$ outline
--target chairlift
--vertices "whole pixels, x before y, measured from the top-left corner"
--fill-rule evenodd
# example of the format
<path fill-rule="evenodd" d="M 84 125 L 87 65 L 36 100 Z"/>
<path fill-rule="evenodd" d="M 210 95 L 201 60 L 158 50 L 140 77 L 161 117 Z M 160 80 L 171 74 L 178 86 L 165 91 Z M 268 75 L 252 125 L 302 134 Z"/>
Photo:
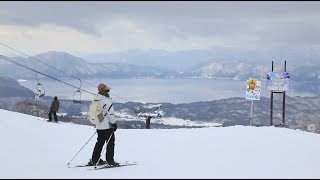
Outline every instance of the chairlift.
<path fill-rule="evenodd" d="M 77 91 L 74 92 L 73 98 L 73 102 L 76 103 L 81 103 L 81 93 L 80 89 L 82 85 L 81 79 L 80 81 L 81 84 Z"/>
<path fill-rule="evenodd" d="M 147 117 L 149 116 L 153 118 L 162 118 L 164 114 L 163 110 L 161 109 L 162 107 L 162 105 L 161 105 L 154 107 L 148 108 L 144 106 L 139 105 L 139 106 L 134 108 L 134 111 L 139 118 L 139 116 L 142 117 Z M 154 109 L 155 108 L 157 109 Z"/>
<path fill-rule="evenodd" d="M 162 118 L 164 114 L 163 110 L 162 109 L 161 110 L 162 106 L 161 104 L 156 111 L 155 111 L 157 115 L 157 118 Z"/>
<path fill-rule="evenodd" d="M 143 108 L 140 104 L 138 107 L 134 107 L 134 110 L 135 114 L 139 114 L 142 113 L 143 109 Z"/>
<path fill-rule="evenodd" d="M 135 111 L 140 113 L 136 114 L 139 116 L 137 117 L 145 117 L 146 119 L 145 127 L 146 129 L 150 129 L 151 124 L 151 120 L 152 118 L 156 118 L 158 119 L 162 118 L 164 113 L 163 112 L 161 108 L 162 108 L 162 105 L 158 105 L 160 106 L 148 106 L 150 107 L 142 106 L 138 106 L 140 107 L 135 109 L 138 111 Z M 143 111 L 145 112 L 142 112 Z"/>
<path fill-rule="evenodd" d="M 36 93 L 38 97 L 43 97 L 45 94 L 45 90 L 43 86 L 39 81 L 36 73 L 36 79 L 38 83 L 37 82 L 36 89 L 37 93 Z"/>

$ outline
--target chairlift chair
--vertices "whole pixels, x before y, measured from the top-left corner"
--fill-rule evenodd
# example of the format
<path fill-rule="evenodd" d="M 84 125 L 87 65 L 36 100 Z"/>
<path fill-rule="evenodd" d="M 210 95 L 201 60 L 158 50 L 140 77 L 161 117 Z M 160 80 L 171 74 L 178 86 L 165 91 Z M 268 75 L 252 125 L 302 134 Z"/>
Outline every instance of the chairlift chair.
<path fill-rule="evenodd" d="M 81 92 L 78 88 L 78 90 L 74 92 L 73 98 L 73 102 L 76 103 L 81 103 Z"/>
<path fill-rule="evenodd" d="M 37 93 L 39 97 L 43 97 L 45 94 L 45 90 L 43 86 L 43 85 L 38 82 L 37 86 L 36 84 Z"/>
<path fill-rule="evenodd" d="M 36 89 L 37 92 L 36 93 L 39 97 L 43 97 L 45 94 L 45 90 L 43 86 L 39 81 L 37 77 L 37 73 L 36 75 L 36 77 L 38 84 L 37 82 Z"/>
<path fill-rule="evenodd" d="M 155 111 L 157 115 L 157 118 L 162 118 L 163 116 L 163 112 L 161 108 L 162 108 L 162 105 L 160 105 L 156 111 Z"/>
<path fill-rule="evenodd" d="M 77 91 L 74 92 L 73 98 L 73 102 L 76 103 L 81 103 L 81 93 L 80 89 L 82 85 L 82 83 L 80 79 L 79 78 L 80 84 L 80 86 Z"/>
<path fill-rule="evenodd" d="M 134 110 L 135 114 L 139 114 L 142 113 L 143 108 L 140 104 L 138 107 L 134 107 Z"/>

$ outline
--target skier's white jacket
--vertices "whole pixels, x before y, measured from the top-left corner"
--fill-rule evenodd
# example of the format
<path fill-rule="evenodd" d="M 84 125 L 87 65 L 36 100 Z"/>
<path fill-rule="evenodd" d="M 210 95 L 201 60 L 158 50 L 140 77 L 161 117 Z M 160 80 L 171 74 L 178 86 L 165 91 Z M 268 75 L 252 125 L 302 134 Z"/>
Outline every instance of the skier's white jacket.
<path fill-rule="evenodd" d="M 115 112 L 113 107 L 113 103 L 110 98 L 107 97 L 103 95 L 99 94 L 93 99 L 96 100 L 101 100 L 102 112 L 104 116 L 104 118 L 102 122 L 97 124 L 95 128 L 99 130 L 110 129 L 111 127 L 110 123 L 114 124 L 117 121 L 115 117 Z"/>

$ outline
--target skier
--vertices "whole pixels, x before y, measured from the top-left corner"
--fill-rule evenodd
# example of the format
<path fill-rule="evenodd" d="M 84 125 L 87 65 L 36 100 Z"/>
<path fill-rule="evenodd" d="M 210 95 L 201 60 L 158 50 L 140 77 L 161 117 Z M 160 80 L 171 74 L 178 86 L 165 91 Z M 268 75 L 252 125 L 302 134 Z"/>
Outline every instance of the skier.
<path fill-rule="evenodd" d="M 109 92 L 111 88 L 104 84 L 100 83 L 98 87 L 98 95 L 93 99 L 96 100 L 100 100 L 102 103 L 102 111 L 104 116 L 103 121 L 99 123 L 95 126 L 97 130 L 98 137 L 93 152 L 92 157 L 89 162 L 88 165 L 104 164 L 107 162 L 109 165 L 114 166 L 119 166 L 119 163 L 115 162 L 114 159 L 115 132 L 117 129 L 116 119 L 115 117 L 113 105 L 109 95 Z M 107 145 L 106 146 L 106 162 L 104 161 L 100 158 L 102 149 L 106 141 Z"/>
<path fill-rule="evenodd" d="M 59 107 L 59 102 L 56 96 L 55 95 L 54 99 L 51 104 L 49 114 L 49 118 L 48 122 L 52 122 L 52 113 L 54 116 L 54 122 L 56 122 L 57 124 L 58 121 L 56 113 L 58 111 Z"/>

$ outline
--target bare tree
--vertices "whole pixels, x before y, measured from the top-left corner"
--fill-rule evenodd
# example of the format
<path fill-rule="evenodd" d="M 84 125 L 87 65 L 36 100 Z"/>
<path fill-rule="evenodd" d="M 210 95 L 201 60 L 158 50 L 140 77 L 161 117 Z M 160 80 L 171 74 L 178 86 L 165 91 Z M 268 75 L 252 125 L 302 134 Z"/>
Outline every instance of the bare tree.
<path fill-rule="evenodd" d="M 42 104 L 38 102 L 34 102 L 29 100 L 23 100 L 25 101 L 21 101 L 15 104 L 13 108 L 13 111 L 34 116 L 42 117 L 43 118 L 47 118 L 48 116 L 49 111 L 49 107 L 46 105 Z"/>

